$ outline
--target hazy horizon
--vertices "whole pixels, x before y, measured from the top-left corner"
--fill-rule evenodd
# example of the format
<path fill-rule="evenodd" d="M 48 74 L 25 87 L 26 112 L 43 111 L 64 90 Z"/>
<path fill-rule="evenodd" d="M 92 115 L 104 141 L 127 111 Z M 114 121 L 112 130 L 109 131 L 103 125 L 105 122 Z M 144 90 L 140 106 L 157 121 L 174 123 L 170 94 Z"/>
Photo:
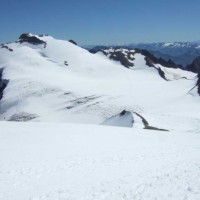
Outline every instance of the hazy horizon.
<path fill-rule="evenodd" d="M 57 2 L 45 0 L 41 1 L 37 0 L 32 0 L 28 1 L 22 0 L 17 1 L 13 0 L 8 0 L 1 3 L 0 24 L 0 43 L 4 43 L 14 41 L 18 38 L 21 33 L 28 32 L 35 34 L 47 34 L 60 39 L 73 39 L 80 45 L 118 45 L 134 43 L 172 42 L 178 42 L 199 41 L 200 29 L 199 24 L 200 14 L 199 9 L 200 5 L 200 1 L 180 0 L 156 0 L 152 1 L 146 0 L 126 0 L 122 1 L 114 0 L 103 0 L 99 1 L 87 0 L 75 0 L 71 1 L 59 0 Z"/>

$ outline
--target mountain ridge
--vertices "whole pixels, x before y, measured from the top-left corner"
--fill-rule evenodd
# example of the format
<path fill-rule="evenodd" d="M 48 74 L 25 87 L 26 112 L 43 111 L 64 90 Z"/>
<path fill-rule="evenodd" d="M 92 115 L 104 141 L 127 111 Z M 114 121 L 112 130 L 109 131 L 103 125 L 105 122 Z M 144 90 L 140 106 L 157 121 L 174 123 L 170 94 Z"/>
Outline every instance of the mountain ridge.
<path fill-rule="evenodd" d="M 163 66 L 161 62 L 157 63 L 148 53 L 140 50 L 131 51 L 123 49 L 118 51 L 126 57 L 132 62 L 133 66 L 128 67 L 124 67 L 119 61 L 111 59 L 103 53 L 99 53 L 93 54 L 69 41 L 58 40 L 50 36 L 29 35 L 45 42 L 37 44 L 27 39 L 23 42 L 14 42 L 5 45 L 14 51 L 4 48 L 0 48 L 0 67 L 2 71 L 2 75 L 1 80 L 9 80 L 8 85 L 4 88 L 2 98 L 0 102 L 0 119 L 7 121 L 22 121 L 63 122 L 99 124 L 125 110 L 139 114 L 148 118 L 153 127 L 163 127 L 170 131 L 174 127 L 180 129 L 185 128 L 189 130 L 190 125 L 192 119 L 198 117 L 198 113 L 193 112 L 199 107 L 198 80 L 197 74 L 177 68 Z M 176 127 L 177 123 L 174 119 L 178 117 L 180 118 L 181 123 L 185 123 L 184 127 Z M 178 116 L 181 110 L 182 116 Z M 168 124 L 164 123 L 167 119 Z"/>

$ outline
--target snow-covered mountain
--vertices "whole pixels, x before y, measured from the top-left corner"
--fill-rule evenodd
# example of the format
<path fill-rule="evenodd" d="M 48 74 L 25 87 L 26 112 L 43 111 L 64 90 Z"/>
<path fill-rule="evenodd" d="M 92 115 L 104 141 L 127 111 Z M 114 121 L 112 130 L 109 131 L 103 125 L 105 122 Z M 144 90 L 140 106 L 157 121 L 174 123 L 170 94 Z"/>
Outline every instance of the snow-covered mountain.
<path fill-rule="evenodd" d="M 110 49 L 93 54 L 80 47 L 72 40 L 68 41 L 58 40 L 46 35 L 22 34 L 16 42 L 1 45 L 0 52 L 0 170 L 0 200 L 60 200 L 64 199 L 85 200 L 123 200 L 131 199 L 196 200 L 200 200 L 200 155 L 200 114 L 199 110 L 200 102 L 200 77 L 195 73 L 176 68 L 172 62 L 156 59 L 153 55 L 146 51 L 136 49 L 131 51 L 127 49 Z M 17 124 L 16 121 L 24 121 Z"/>
<path fill-rule="evenodd" d="M 100 124 L 111 117 L 116 115 L 125 110 L 132 112 L 137 112 L 153 121 L 151 125 L 163 128 L 170 129 L 177 128 L 178 122 L 174 120 L 178 117 L 186 124 L 193 118 L 200 117 L 196 111 L 199 107 L 198 82 L 197 74 L 179 69 L 166 67 L 155 61 L 152 56 L 141 51 L 135 50 L 120 49 L 116 50 L 110 49 L 105 53 L 100 52 L 93 54 L 75 44 L 75 42 L 58 40 L 50 36 L 40 35 L 22 34 L 16 42 L 2 45 L 0 49 L 1 87 L 0 116 L 1 120 L 20 121 L 49 121 Z M 123 60 L 132 65 L 124 67 L 123 63 L 114 58 L 119 56 L 123 56 Z"/>

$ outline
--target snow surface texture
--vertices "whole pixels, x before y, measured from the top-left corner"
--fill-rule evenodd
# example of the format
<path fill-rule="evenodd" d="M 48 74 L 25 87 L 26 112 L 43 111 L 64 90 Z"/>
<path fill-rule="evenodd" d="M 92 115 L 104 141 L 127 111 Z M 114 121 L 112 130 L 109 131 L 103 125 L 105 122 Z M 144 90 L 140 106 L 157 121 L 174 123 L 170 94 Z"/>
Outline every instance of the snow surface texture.
<path fill-rule="evenodd" d="M 63 200 L 67 199 L 72 200 L 128 200 L 132 199 L 139 200 L 172 200 L 200 200 L 200 134 L 179 132 L 175 131 L 169 132 L 148 131 L 136 128 L 126 128 L 90 125 L 82 125 L 55 123 L 24 123 L 0 122 L 1 129 L 0 136 L 0 156 L 1 160 L 0 167 L 0 200 Z"/>

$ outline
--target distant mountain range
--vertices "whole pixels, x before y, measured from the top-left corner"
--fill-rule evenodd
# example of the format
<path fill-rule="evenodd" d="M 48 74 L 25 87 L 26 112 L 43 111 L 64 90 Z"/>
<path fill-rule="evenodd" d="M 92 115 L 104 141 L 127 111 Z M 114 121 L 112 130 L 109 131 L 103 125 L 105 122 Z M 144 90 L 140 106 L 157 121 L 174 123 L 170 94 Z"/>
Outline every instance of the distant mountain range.
<path fill-rule="evenodd" d="M 194 59 L 200 55 L 200 43 L 199 41 L 197 42 L 177 42 L 167 43 L 163 42 L 155 43 L 141 43 L 137 44 L 121 45 L 113 45 L 112 47 L 124 48 L 131 49 L 135 49 L 135 48 L 148 50 L 151 53 L 155 56 L 159 58 L 161 57 L 162 58 L 166 60 L 171 60 L 175 62 L 176 64 L 181 65 L 185 68 L 188 65 L 192 63 Z M 103 46 L 98 45 L 100 46 L 88 46 L 87 49 L 92 49 L 99 50 L 103 48 L 107 48 L 112 46 Z"/>

